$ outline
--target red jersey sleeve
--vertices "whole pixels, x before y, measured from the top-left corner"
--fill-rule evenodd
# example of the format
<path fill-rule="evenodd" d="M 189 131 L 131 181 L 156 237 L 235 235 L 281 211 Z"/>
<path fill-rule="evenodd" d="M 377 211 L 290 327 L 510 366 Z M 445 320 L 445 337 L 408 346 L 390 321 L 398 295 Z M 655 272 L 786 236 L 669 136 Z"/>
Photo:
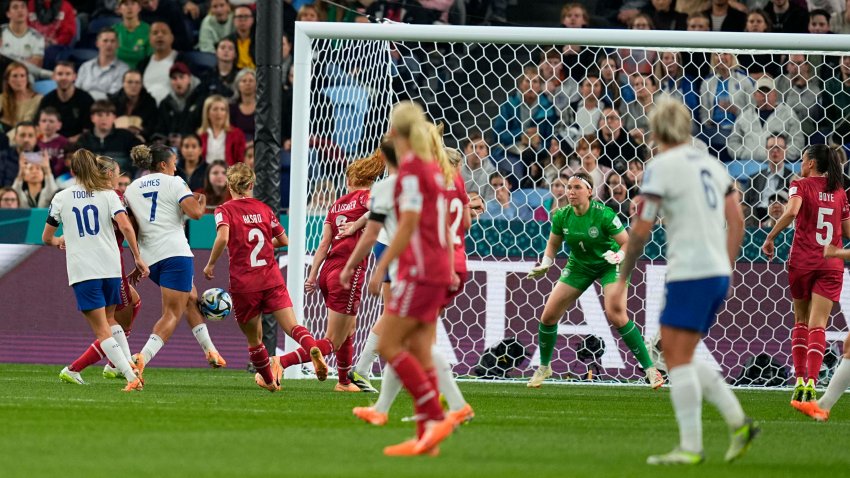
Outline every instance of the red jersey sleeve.
<path fill-rule="evenodd" d="M 275 213 L 269 207 L 269 213 L 271 217 L 270 225 L 272 233 L 272 238 L 277 237 L 285 233 L 285 230 L 281 224 L 280 225 L 279 219 Z"/>
<path fill-rule="evenodd" d="M 802 192 L 800 188 L 802 187 L 800 180 L 795 180 L 790 183 L 788 194 L 790 200 L 791 197 L 802 197 Z"/>
<path fill-rule="evenodd" d="M 227 211 L 224 207 L 220 206 L 215 209 L 214 214 L 216 225 L 216 230 L 220 227 L 225 225 L 229 227 L 230 225 L 230 220 L 229 215 Z"/>

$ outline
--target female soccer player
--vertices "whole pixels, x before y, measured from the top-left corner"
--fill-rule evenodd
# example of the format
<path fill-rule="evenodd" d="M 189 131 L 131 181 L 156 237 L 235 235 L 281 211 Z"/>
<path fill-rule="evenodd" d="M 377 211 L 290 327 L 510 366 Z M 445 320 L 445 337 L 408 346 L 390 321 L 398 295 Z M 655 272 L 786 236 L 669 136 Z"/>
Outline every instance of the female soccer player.
<path fill-rule="evenodd" d="M 568 178 L 567 193 L 569 205 L 554 212 L 551 221 L 551 230 L 543 260 L 529 272 L 527 278 L 539 278 L 546 274 L 565 240 L 569 247 L 570 253 L 569 261 L 548 298 L 540 321 L 538 338 L 541 364 L 527 384 L 531 388 L 539 388 L 545 379 L 552 375 L 551 360 L 558 335 L 558 322 L 567 310 L 595 280 L 599 280 L 603 290 L 605 310 L 608 321 L 617 328 L 618 332 L 645 371 L 647 383 L 654 389 L 661 387 L 664 381 L 660 373 L 654 366 L 637 325 L 627 317 L 625 310 L 626 295 L 618 296 L 610 294 L 617 277 L 618 266 L 625 253 L 621 250 L 628 240 L 629 235 L 614 211 L 593 198 L 593 180 L 588 173 L 580 172 Z M 616 312 L 611 308 L 615 301 L 621 302 L 620 312 Z"/>
<path fill-rule="evenodd" d="M 150 278 L 161 288 L 162 302 L 162 316 L 153 327 L 153 331 L 141 352 L 132 357 L 140 373 L 171 336 L 184 312 L 196 338 L 205 350 L 208 361 L 213 368 L 227 365 L 213 346 L 205 325 L 192 297 L 197 297 L 193 282 L 193 256 L 183 229 L 183 214 L 198 220 L 205 212 L 205 195 L 193 195 L 183 179 L 176 175 L 176 156 L 170 148 L 158 145 L 149 147 L 142 144 L 131 149 L 131 159 L 138 168 L 153 172 L 134 181 L 125 191 L 125 199 L 135 218 L 140 232 L 139 239 L 142 255 L 150 265 Z M 136 275 L 131 273 L 131 280 L 136 280 Z"/>
<path fill-rule="evenodd" d="M 124 391 L 142 390 L 142 382 L 119 344 L 112 336 L 109 323 L 114 321 L 114 307 L 121 303 L 121 260 L 113 229 L 107 226 L 114 219 L 127 240 L 134 257 L 137 270 L 142 277 L 150 272 L 140 253 L 133 228 L 117 195 L 112 189 L 112 182 L 109 172 L 114 169 L 114 163 L 106 158 L 100 159 L 88 150 L 81 149 L 72 156 L 71 168 L 75 175 L 77 184 L 57 194 L 52 200 L 42 239 L 45 244 L 66 250 L 68 278 L 77 298 L 78 308 L 86 318 L 96 337 L 104 354 L 120 369 L 127 382 Z M 65 224 L 65 236 L 54 237 L 60 224 Z"/>
<path fill-rule="evenodd" d="M 442 172 L 434 158 L 432 140 L 422 107 L 412 102 L 406 101 L 397 104 L 392 110 L 390 135 L 400 162 L 395 191 L 395 205 L 399 222 L 395 236 L 381 257 L 367 287 L 372 295 L 379 295 L 383 278 L 391 262 L 398 259 L 398 282 L 386 306 L 386 326 L 379 340 L 379 353 L 393 368 L 409 393 L 413 396 L 417 419 L 417 438 L 384 449 L 386 455 L 418 455 L 432 452 L 438 444 L 452 433 L 456 422 L 445 418 L 438 399 L 437 378 L 431 355 L 438 313 L 444 304 L 453 280 L 453 268 L 450 259 L 452 251 L 447 243 L 444 177 L 449 176 Z"/>
<path fill-rule="evenodd" d="M 385 167 L 384 159 L 379 149 L 372 156 L 355 161 L 348 168 L 346 172 L 349 192 L 336 201 L 331 207 L 324 222 L 322 238 L 315 255 L 305 286 L 306 292 L 310 293 L 318 288 L 321 292 L 328 310 L 328 324 L 326 338 L 315 342 L 324 356 L 335 352 L 337 360 L 338 382 L 333 390 L 347 392 L 360 392 L 360 388 L 351 382 L 349 375 L 353 357 L 353 338 L 365 272 L 365 259 L 359 264 L 350 291 L 339 287 L 339 275 L 363 231 L 347 236 L 340 236 L 340 227 L 348 222 L 358 220 L 368 211 L 369 189 L 377 177 L 384 173 Z M 279 358 L 282 369 L 311 360 L 309 350 L 302 347 Z M 326 380 L 326 373 L 317 370 L 318 380 Z"/>
<path fill-rule="evenodd" d="M 327 375 L 327 366 L 314 338 L 305 327 L 298 324 L 292 306 L 290 297 L 274 256 L 274 248 L 288 245 L 288 238 L 275 213 L 269 206 L 253 198 L 255 175 L 252 169 L 244 163 L 238 163 L 227 170 L 228 188 L 233 199 L 216 208 L 215 215 L 217 234 L 204 274 L 207 279 L 213 279 L 215 264 L 226 247 L 229 255 L 230 279 L 229 291 L 232 297 L 235 317 L 249 344 L 249 357 L 257 372 L 255 379 L 259 386 L 273 392 L 279 390 L 282 371 L 278 362 L 270 359 L 262 340 L 261 314 L 272 314 L 285 332 L 308 351 L 318 375 Z"/>
<path fill-rule="evenodd" d="M 795 229 L 788 265 L 788 277 L 794 308 L 795 324 L 791 334 L 792 358 L 796 379 L 791 405 L 797 408 L 800 403 L 817 400 L 815 388 L 822 363 L 826 344 L 825 331 L 834 303 L 839 300 L 843 284 L 843 261 L 836 257 L 824 257 L 823 248 L 828 245 L 841 247 L 841 236 L 838 231 L 842 231 L 845 237 L 850 237 L 850 211 L 843 187 L 843 174 L 837 153 L 827 145 L 813 145 L 804 151 L 802 163 L 803 178 L 792 182 L 789 188 L 789 200 L 783 214 L 768 234 L 761 249 L 770 261 L 775 252 L 774 241 L 778 234 L 793 222 Z"/>
<path fill-rule="evenodd" d="M 128 360 L 132 360 L 128 342 L 133 323 L 140 310 L 141 304 L 140 297 L 134 287 L 130 285 L 125 273 L 123 261 L 121 260 L 122 274 L 120 294 L 122 302 L 115 308 L 114 320 L 109 323 L 112 336 L 120 345 Z M 85 368 L 98 362 L 104 357 L 99 341 L 96 341 L 87 348 L 85 352 L 67 367 L 60 372 L 60 379 L 69 383 L 80 384 L 86 384 L 80 374 Z M 120 166 L 109 157 L 97 157 L 97 161 L 107 164 L 111 162 L 113 167 L 108 173 L 114 190 L 123 204 L 123 197 L 118 184 L 121 179 Z M 118 369 L 111 362 L 104 366 L 103 378 L 123 378 Z M 114 219 L 112 223 L 120 256 L 123 252 L 124 237 Z"/>
<path fill-rule="evenodd" d="M 668 454 L 649 456 L 646 462 L 651 465 L 698 464 L 704 460 L 702 440 L 701 414 L 703 397 L 717 408 L 730 430 L 731 442 L 724 459 L 732 461 L 742 456 L 759 432 L 759 427 L 746 417 L 736 397 L 719 373 L 706 363 L 692 359 L 696 347 L 713 323 L 729 289 L 730 277 L 743 238 L 744 222 L 739 196 L 727 171 L 717 159 L 691 146 L 691 114 L 683 104 L 672 100 L 662 100 L 650 115 L 650 127 L 659 152 L 649 164 L 644 175 L 640 209 L 632 227 L 625 257 L 621 262 L 619 278 L 609 293 L 614 297 L 625 296 L 628 281 L 661 211 L 667 234 L 667 263 L 665 303 L 660 319 L 664 358 L 668 367 L 671 386 L 671 399 L 680 431 L 680 445 Z M 625 313 L 625 299 L 611 303 L 617 313 Z"/>

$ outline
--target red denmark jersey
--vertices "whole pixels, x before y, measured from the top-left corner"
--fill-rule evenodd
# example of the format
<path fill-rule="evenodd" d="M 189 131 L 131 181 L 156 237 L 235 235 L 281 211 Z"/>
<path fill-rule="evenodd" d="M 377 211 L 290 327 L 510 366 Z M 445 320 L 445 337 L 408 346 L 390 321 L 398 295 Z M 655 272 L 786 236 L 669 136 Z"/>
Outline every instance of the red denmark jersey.
<path fill-rule="evenodd" d="M 262 202 L 252 198 L 230 199 L 215 209 L 216 227 L 229 226 L 229 239 L 227 244 L 230 266 L 230 291 L 239 293 L 256 292 L 284 285 L 283 277 L 274 256 L 273 238 L 279 236 L 285 232 L 273 210 Z"/>
<path fill-rule="evenodd" d="M 363 189 L 346 194 L 336 201 L 330 209 L 324 222 L 330 225 L 332 234 L 331 248 L 325 262 L 340 266 L 344 266 L 354 249 L 362 233 L 362 229 L 345 238 L 337 238 L 340 226 L 348 222 L 353 222 L 359 219 L 368 212 L 369 196 L 369 189 Z M 368 258 L 366 258 L 361 265 L 365 265 Z"/>
<path fill-rule="evenodd" d="M 443 174 L 435 162 L 426 162 L 410 152 L 401 162 L 395 187 L 396 211 L 400 222 L 402 212 L 420 212 L 420 219 L 408 245 L 398 258 L 398 280 L 403 281 L 449 286 L 450 282 L 449 271 L 449 247 L 446 243 L 446 235 L 448 223 Z"/>
<path fill-rule="evenodd" d="M 454 261 L 455 271 L 463 273 L 467 272 L 465 244 L 466 228 L 463 221 L 464 211 L 469 202 L 469 198 L 465 190 L 463 178 L 459 174 L 454 177 L 454 183 L 452 187 L 446 191 L 446 196 L 448 216 L 448 225 L 452 234 L 454 251 Z"/>
<path fill-rule="evenodd" d="M 828 243 L 842 248 L 842 221 L 850 219 L 847 197 L 842 188 L 826 193 L 826 177 L 812 177 L 793 181 L 789 189 L 789 196 L 802 198 L 802 204 L 795 221 L 795 230 L 788 264 L 796 269 L 811 270 L 843 270 L 843 260 L 839 258 L 823 259 L 823 249 Z"/>

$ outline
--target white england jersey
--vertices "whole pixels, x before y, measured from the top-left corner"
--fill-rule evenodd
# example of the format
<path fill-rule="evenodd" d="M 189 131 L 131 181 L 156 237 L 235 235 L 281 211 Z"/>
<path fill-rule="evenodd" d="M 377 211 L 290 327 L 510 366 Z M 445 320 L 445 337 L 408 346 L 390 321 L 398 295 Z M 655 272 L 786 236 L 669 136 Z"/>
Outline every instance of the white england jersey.
<path fill-rule="evenodd" d="M 658 196 L 662 199 L 661 213 L 664 223 L 667 239 L 666 255 L 668 260 L 667 281 L 691 280 L 730 275 L 731 271 L 727 250 L 727 238 L 725 216 L 725 198 L 733 182 L 726 169 L 719 160 L 690 145 L 682 145 L 658 155 L 648 163 L 641 188 L 643 194 Z"/>
<path fill-rule="evenodd" d="M 142 257 L 148 265 L 152 265 L 164 259 L 175 257 L 194 257 L 182 226 L 184 215 L 180 205 L 183 200 L 192 196 L 192 192 L 182 178 L 161 173 L 153 173 L 134 180 L 124 194 L 125 200 L 132 212 L 139 227 L 139 244 Z"/>
<path fill-rule="evenodd" d="M 397 219 L 395 211 L 395 202 L 394 197 L 397 175 L 393 174 L 373 184 L 370 193 L 370 201 L 369 205 L 370 213 L 384 216 L 383 226 L 378 236 L 377 242 L 388 246 L 397 231 Z M 390 278 L 394 281 L 397 276 L 397 260 L 391 263 L 389 267 Z"/>
<path fill-rule="evenodd" d="M 79 185 L 75 185 L 56 194 L 52 200 L 48 214 L 48 223 L 55 226 L 62 224 L 66 248 L 67 273 L 70 285 L 93 279 L 121 278 L 122 274 L 120 253 L 113 227 L 112 220 L 115 215 L 126 211 L 115 191 L 108 190 L 89 192 Z"/>

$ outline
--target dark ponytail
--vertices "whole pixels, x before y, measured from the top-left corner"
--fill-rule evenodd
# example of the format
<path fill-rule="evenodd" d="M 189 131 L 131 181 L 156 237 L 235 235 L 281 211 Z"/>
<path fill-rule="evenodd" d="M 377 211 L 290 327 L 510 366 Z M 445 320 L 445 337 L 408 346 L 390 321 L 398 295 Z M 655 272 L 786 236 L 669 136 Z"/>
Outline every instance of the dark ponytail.
<path fill-rule="evenodd" d="M 819 173 L 826 175 L 827 183 L 825 192 L 830 193 L 835 191 L 844 189 L 843 172 L 840 154 L 835 148 L 826 145 L 820 144 L 810 146 L 805 150 L 804 155 L 807 155 L 809 160 L 814 160 L 816 164 L 816 168 Z"/>

